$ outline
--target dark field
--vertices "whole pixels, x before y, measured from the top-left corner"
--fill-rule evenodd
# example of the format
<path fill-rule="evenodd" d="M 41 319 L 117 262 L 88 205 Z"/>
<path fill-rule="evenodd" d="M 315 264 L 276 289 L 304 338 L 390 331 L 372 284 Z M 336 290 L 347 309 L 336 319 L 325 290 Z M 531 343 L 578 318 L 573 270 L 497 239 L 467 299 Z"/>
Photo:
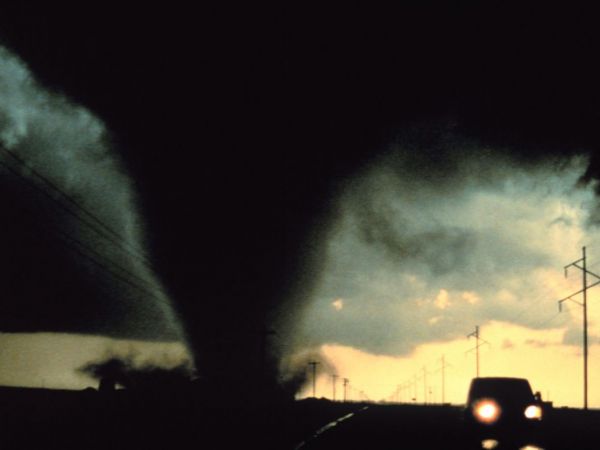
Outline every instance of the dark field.
<path fill-rule="evenodd" d="M 369 405 L 351 418 L 340 423 L 306 445 L 305 449 L 404 449 L 482 448 L 480 439 L 476 439 L 462 421 L 462 407 L 431 405 Z M 544 449 L 587 449 L 598 448 L 598 437 L 600 437 L 600 411 L 595 410 L 586 412 L 574 409 L 556 409 L 548 411 L 541 428 L 530 436 L 526 437 L 510 434 L 497 439 L 497 449 L 521 448 L 531 444 Z"/>
<path fill-rule="evenodd" d="M 332 403 L 324 400 L 280 401 L 258 404 L 219 402 L 194 388 L 138 391 L 118 391 L 103 393 L 94 390 L 82 391 L 63 391 L 40 389 L 0 388 L 0 449 L 7 449 L 126 449 L 172 449 L 193 447 L 202 449 L 237 448 L 241 445 L 253 448 L 280 449 L 292 448 L 326 423 L 357 409 L 357 404 Z"/>
<path fill-rule="evenodd" d="M 202 393 L 188 389 L 134 392 L 121 391 L 105 394 L 92 390 L 82 392 L 35 389 L 0 388 L 0 418 L 2 425 L 0 449 L 165 449 L 170 448 L 227 449 L 231 448 L 298 449 L 394 449 L 481 448 L 480 441 L 475 441 L 462 424 L 462 407 L 431 405 L 391 405 L 352 403 L 335 403 L 325 400 L 282 401 L 259 404 L 219 404 L 213 400 L 207 402 Z M 535 443 L 544 449 L 597 449 L 597 440 L 600 435 L 600 410 L 555 409 L 549 411 Z M 505 442 L 497 448 L 520 448 L 525 442 Z"/>

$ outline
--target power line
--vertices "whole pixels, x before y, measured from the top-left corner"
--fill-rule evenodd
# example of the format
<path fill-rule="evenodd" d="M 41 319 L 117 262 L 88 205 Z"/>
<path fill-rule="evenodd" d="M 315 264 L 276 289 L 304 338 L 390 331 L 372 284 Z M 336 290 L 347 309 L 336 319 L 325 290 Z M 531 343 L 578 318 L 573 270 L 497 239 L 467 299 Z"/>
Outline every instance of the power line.
<path fill-rule="evenodd" d="M 474 350 L 476 353 L 476 377 L 479 377 L 480 373 L 480 366 L 479 347 L 485 344 L 491 345 L 489 343 L 480 337 L 479 326 L 476 326 L 475 331 L 466 336 L 467 338 L 474 337 L 476 340 L 476 344 L 474 348 L 470 349 L 467 353 Z M 482 341 L 482 343 L 479 342 Z"/>
<path fill-rule="evenodd" d="M 44 184 L 78 211 L 89 219 L 86 219 L 52 195 L 48 191 L 32 181 L 28 178 L 5 162 L 0 161 L 0 164 L 13 174 L 35 189 L 40 192 L 56 204 L 67 213 L 74 217 L 104 238 L 115 244 L 122 250 L 131 256 L 140 260 L 152 270 L 151 264 L 145 255 L 129 243 L 118 233 L 106 224 L 94 214 L 61 189 L 54 183 L 45 176 L 30 166 L 22 159 L 18 155 L 2 146 L 0 146 L 1 149 L 20 165 L 25 168 Z"/>
<path fill-rule="evenodd" d="M 344 387 L 343 396 L 343 401 L 346 402 L 347 400 L 347 389 L 350 382 L 351 381 L 347 378 L 343 378 L 343 389 Z"/>
<path fill-rule="evenodd" d="M 530 326 L 535 327 L 541 327 L 551 322 L 555 319 L 560 315 L 560 311 L 550 317 L 538 323 L 533 324 Z"/>
<path fill-rule="evenodd" d="M 554 291 L 546 287 L 540 291 L 537 295 L 533 297 L 529 296 L 527 297 L 529 301 L 527 305 L 519 309 L 517 313 L 509 318 L 504 320 L 508 322 L 516 322 L 524 316 L 528 317 L 528 312 L 532 310 L 542 302 L 547 300 L 549 295 L 553 295 Z M 545 321 L 538 323 L 533 321 L 533 325 L 530 318 L 527 324 L 526 322 L 523 326 L 529 327 L 534 326 L 541 326 L 548 322 Z M 552 320 L 555 317 L 551 317 L 548 321 Z"/>
<path fill-rule="evenodd" d="M 41 231 L 51 230 L 53 233 L 64 246 L 102 269 L 113 277 L 130 286 L 158 300 L 161 300 L 153 293 L 153 287 L 148 285 L 146 280 L 104 255 L 103 255 L 93 248 L 76 238 L 68 235 L 64 232 L 55 224 L 51 222 L 45 223 L 50 226 L 44 229 L 38 221 L 31 224 L 31 225 Z M 109 265 L 114 267 L 128 275 L 129 277 L 134 278 L 139 281 L 141 285 L 114 271 Z M 28 210 L 20 204 L 15 204 L 14 207 L 24 216 L 28 214 Z M 96 256 L 89 255 L 90 253 Z"/>
<path fill-rule="evenodd" d="M 414 380 L 414 397 L 413 399 L 416 404 L 418 397 L 418 378 L 419 380 L 418 374 L 415 374 L 413 378 Z"/>
<path fill-rule="evenodd" d="M 528 296 L 529 304 L 518 311 L 516 315 L 512 316 L 512 317 L 509 321 L 515 322 L 525 315 L 525 313 L 531 311 L 534 307 L 538 306 L 543 301 L 547 300 L 549 295 L 553 295 L 554 291 L 546 287 L 535 297 Z"/>
<path fill-rule="evenodd" d="M 100 221 L 98 218 L 81 206 L 67 194 L 62 191 L 38 172 L 28 168 L 41 179 L 42 179 L 64 198 L 69 199 L 71 203 L 101 224 L 106 231 L 99 230 L 98 227 L 85 220 L 76 212 L 69 208 L 59 201 L 48 192 L 24 176 L 12 167 L 1 160 L 0 165 L 14 175 L 18 177 L 20 181 L 29 187 L 33 188 L 42 193 L 56 204 L 64 211 L 77 219 L 82 223 L 116 246 L 120 250 L 125 252 L 129 255 L 152 271 L 153 269 L 142 254 L 137 253 L 133 253 L 121 245 L 121 242 L 117 241 L 112 237 L 106 235 L 107 231 L 127 244 L 122 237 Z M 54 224 L 54 227 L 64 240 L 74 242 L 78 245 L 83 247 L 123 271 L 145 284 L 145 280 L 111 260 L 77 239 L 67 235 Z M 11 155 L 14 159 L 27 168 L 26 163 L 13 153 L 1 146 L 0 149 Z M 90 255 L 83 255 L 88 258 Z"/>
<path fill-rule="evenodd" d="M 424 399 L 423 402 L 425 405 L 427 402 L 427 375 L 431 373 L 426 369 L 426 365 L 422 367 L 423 377 Z"/>
<path fill-rule="evenodd" d="M 332 400 L 335 401 L 336 399 L 336 381 L 338 377 L 338 375 L 337 374 L 333 374 L 331 375 L 332 379 L 332 383 L 333 391 Z"/>
<path fill-rule="evenodd" d="M 441 377 L 442 393 L 442 404 L 445 403 L 445 369 L 449 367 L 452 367 L 452 365 L 446 362 L 445 355 L 442 355 L 441 360 L 440 358 L 441 365 L 440 369 L 437 370 L 442 372 L 441 373 Z"/>
<path fill-rule="evenodd" d="M 62 197 L 96 223 L 109 234 L 120 240 L 122 240 L 125 245 L 129 245 L 120 234 L 107 225 L 94 214 L 82 205 L 71 196 L 58 187 L 58 186 L 47 177 L 32 167 L 15 153 L 3 146 L 0 146 L 2 150 L 39 179 Z M 140 257 L 146 260 L 145 255 L 139 253 L 139 249 L 131 249 Z"/>
<path fill-rule="evenodd" d="M 565 277 L 567 277 L 569 267 L 575 267 L 581 270 L 582 274 L 582 278 L 583 288 L 575 293 L 568 296 L 558 301 L 559 313 L 562 309 L 562 305 L 564 302 L 569 300 L 583 307 L 583 345 L 584 367 L 584 379 L 583 383 L 584 399 L 584 410 L 588 410 L 588 334 L 587 330 L 588 326 L 587 311 L 587 290 L 599 284 L 600 284 L 600 276 L 597 275 L 589 270 L 586 265 L 587 261 L 586 248 L 585 245 L 582 249 L 582 258 L 579 259 L 565 266 L 564 265 Z M 589 286 L 587 282 L 587 276 L 588 274 L 599 280 Z M 579 302 L 573 299 L 574 295 L 583 294 L 583 303 Z"/>
<path fill-rule="evenodd" d="M 93 253 L 106 262 L 110 263 L 131 276 L 136 278 L 146 284 L 146 281 L 137 276 L 128 270 L 110 260 L 75 238 L 71 238 L 64 234 L 57 231 L 55 235 L 64 246 L 97 266 L 109 274 L 114 278 L 158 300 L 161 300 L 151 291 L 151 287 L 143 287 L 116 272 L 110 268 L 104 263 L 98 260 L 81 249 L 69 243 L 73 243 Z M 36 227 L 41 230 L 40 226 Z M 32 236 L 37 237 L 33 233 Z"/>
<path fill-rule="evenodd" d="M 70 245 L 59 238 L 59 239 L 49 242 L 53 245 L 61 245 L 67 247 L 67 249 L 74 252 L 78 256 L 82 257 L 103 270 L 118 281 L 126 285 L 127 287 L 136 291 L 144 292 L 158 300 L 161 300 L 150 291 L 146 290 L 117 273 L 113 271 L 80 249 Z M 123 293 L 117 294 L 114 289 L 111 289 L 102 283 L 98 284 L 100 285 L 95 286 L 101 294 L 107 298 L 120 301 L 123 297 Z M 27 234 L 31 238 L 47 245 L 48 241 L 43 239 L 39 233 L 35 233 L 34 230 L 30 230 Z"/>

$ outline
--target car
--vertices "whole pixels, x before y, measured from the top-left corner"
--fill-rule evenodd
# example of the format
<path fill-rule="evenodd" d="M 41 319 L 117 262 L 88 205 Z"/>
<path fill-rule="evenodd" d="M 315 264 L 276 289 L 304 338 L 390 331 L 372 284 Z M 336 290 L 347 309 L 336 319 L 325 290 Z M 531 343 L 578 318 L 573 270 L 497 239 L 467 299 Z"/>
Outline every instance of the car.
<path fill-rule="evenodd" d="M 500 441 L 530 441 L 536 439 L 544 414 L 543 404 L 539 394 L 534 395 L 528 380 L 523 378 L 495 377 L 474 378 L 471 382 L 464 414 L 465 423 L 469 434 L 479 439 L 494 439 Z"/>

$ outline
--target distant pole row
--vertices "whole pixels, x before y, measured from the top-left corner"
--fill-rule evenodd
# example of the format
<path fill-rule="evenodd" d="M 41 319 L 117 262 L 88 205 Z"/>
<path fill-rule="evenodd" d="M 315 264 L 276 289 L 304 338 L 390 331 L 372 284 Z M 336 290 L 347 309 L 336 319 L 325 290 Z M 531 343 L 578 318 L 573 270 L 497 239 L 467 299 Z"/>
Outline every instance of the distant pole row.
<path fill-rule="evenodd" d="M 427 404 L 433 393 L 430 386 L 427 385 L 427 375 L 432 375 L 424 365 L 421 370 L 421 376 L 417 373 L 410 379 L 396 386 L 396 390 L 387 399 L 395 402 L 402 401 L 405 397 L 404 393 L 409 392 L 408 400 L 416 403 L 418 396 L 418 381 L 423 379 L 423 403 Z M 480 377 L 480 357 L 479 348 L 484 345 L 491 345 L 488 341 L 484 340 L 481 336 L 480 326 L 476 326 L 475 331 L 467 335 L 467 338 L 474 337 L 476 342 L 475 346 L 465 353 L 475 352 L 475 376 Z M 441 402 L 446 403 L 446 369 L 453 366 L 447 362 L 445 355 L 442 355 L 439 361 L 441 367 L 435 373 L 441 372 Z"/>
<path fill-rule="evenodd" d="M 588 325 L 587 302 L 587 290 L 600 284 L 600 276 L 590 271 L 587 266 L 587 260 L 586 247 L 582 247 L 582 258 L 564 266 L 565 277 L 568 276 L 568 267 L 574 267 L 582 271 L 582 289 L 558 301 L 559 312 L 561 312 L 563 303 L 570 300 L 583 308 L 583 395 L 584 410 L 588 410 Z M 401 401 L 408 396 L 409 401 L 417 402 L 419 378 L 423 380 L 423 403 L 427 404 L 432 394 L 431 387 L 427 385 L 427 376 L 431 374 L 424 365 L 421 370 L 422 376 L 417 373 L 410 379 L 396 386 L 395 390 L 387 399 L 394 401 Z M 475 340 L 475 346 L 466 352 L 475 352 L 475 376 L 480 377 L 481 372 L 479 347 L 491 344 L 482 338 L 479 324 L 472 333 L 466 335 L 469 340 L 472 336 Z M 440 368 L 436 373 L 441 370 L 441 400 L 444 404 L 446 400 L 446 385 L 445 369 L 450 366 L 442 354 Z M 319 363 L 315 360 L 308 363 L 312 367 L 313 383 L 313 397 L 316 397 L 316 367 Z M 337 374 L 331 374 L 333 390 L 331 398 L 336 399 L 336 388 Z M 350 379 L 343 378 L 344 393 L 343 400 L 347 401 L 347 391 Z M 582 293 L 582 303 L 572 298 Z M 595 277 L 595 282 L 588 284 L 588 275 Z M 364 392 L 360 391 L 361 397 L 365 397 Z"/>
<path fill-rule="evenodd" d="M 582 247 L 582 257 L 564 267 L 565 278 L 568 276 L 568 268 L 574 267 L 580 270 L 582 274 L 582 288 L 578 291 L 558 301 L 559 312 L 562 312 L 564 302 L 570 301 L 582 307 L 583 309 L 583 406 L 584 410 L 588 409 L 589 359 L 587 295 L 587 290 L 600 284 L 600 275 L 596 274 L 588 269 L 586 247 Z M 427 380 L 428 371 L 424 365 L 422 371 L 422 378 L 417 374 L 414 375 L 413 379 L 397 385 L 395 391 L 387 398 L 396 401 L 402 401 L 404 392 L 409 392 L 409 400 L 417 402 L 417 384 L 419 379 L 423 380 L 424 403 L 428 403 Z M 475 376 L 480 378 L 480 354 L 479 349 L 483 344 L 491 345 L 481 337 L 480 327 L 477 325 L 472 333 L 466 335 L 469 340 L 472 336 L 475 340 L 475 346 L 466 352 L 475 352 Z M 442 403 L 445 403 L 445 369 L 447 366 L 444 355 L 441 359 L 442 385 Z M 595 281 L 588 285 L 588 276 L 594 277 Z M 582 294 L 582 301 L 575 300 L 574 297 Z M 412 389 L 414 385 L 414 397 Z"/>
<path fill-rule="evenodd" d="M 312 374 L 312 397 L 316 398 L 317 391 L 316 388 L 317 370 L 317 366 L 321 363 L 317 361 L 311 361 L 307 363 L 310 367 Z M 341 379 L 343 384 L 343 396 L 342 398 L 345 403 L 348 399 L 348 391 L 353 389 L 350 385 L 350 379 L 342 377 Z M 335 401 L 336 399 L 336 389 L 337 379 L 340 378 L 338 374 L 330 374 L 331 378 L 332 386 L 332 400 Z M 364 391 L 360 390 L 355 390 L 358 395 L 358 400 L 367 400 L 368 398 Z"/>
<path fill-rule="evenodd" d="M 446 361 L 445 355 L 441 355 L 443 356 L 439 359 L 440 367 L 433 373 L 428 370 L 426 366 L 423 366 L 419 373 L 415 373 L 410 379 L 397 385 L 395 391 L 387 399 L 391 401 L 400 402 L 407 400 L 410 402 L 416 402 L 418 397 L 418 384 L 419 380 L 423 380 L 423 403 L 434 403 L 433 395 L 434 393 L 432 386 L 427 383 L 428 377 L 426 376 L 441 372 L 441 399 L 442 403 L 445 403 L 446 382 L 445 371 L 448 368 L 453 366 Z"/>

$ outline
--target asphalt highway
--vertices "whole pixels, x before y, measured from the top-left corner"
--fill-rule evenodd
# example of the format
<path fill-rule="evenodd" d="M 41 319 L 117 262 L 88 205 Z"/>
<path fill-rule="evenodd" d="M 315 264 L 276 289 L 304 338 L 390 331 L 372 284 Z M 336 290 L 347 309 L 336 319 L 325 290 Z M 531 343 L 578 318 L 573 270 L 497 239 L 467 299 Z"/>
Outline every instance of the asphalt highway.
<path fill-rule="evenodd" d="M 501 449 L 566 449 L 597 449 L 600 436 L 600 411 L 594 410 L 585 412 L 577 409 L 554 409 L 548 412 L 537 434 L 525 437 L 508 434 L 502 438 L 492 439 L 478 439 L 462 421 L 462 407 L 434 405 L 370 405 L 355 412 L 352 416 L 340 421 L 334 422 L 298 445 L 297 450 L 336 449 L 350 450 L 355 449 L 473 449 L 492 448 Z"/>

